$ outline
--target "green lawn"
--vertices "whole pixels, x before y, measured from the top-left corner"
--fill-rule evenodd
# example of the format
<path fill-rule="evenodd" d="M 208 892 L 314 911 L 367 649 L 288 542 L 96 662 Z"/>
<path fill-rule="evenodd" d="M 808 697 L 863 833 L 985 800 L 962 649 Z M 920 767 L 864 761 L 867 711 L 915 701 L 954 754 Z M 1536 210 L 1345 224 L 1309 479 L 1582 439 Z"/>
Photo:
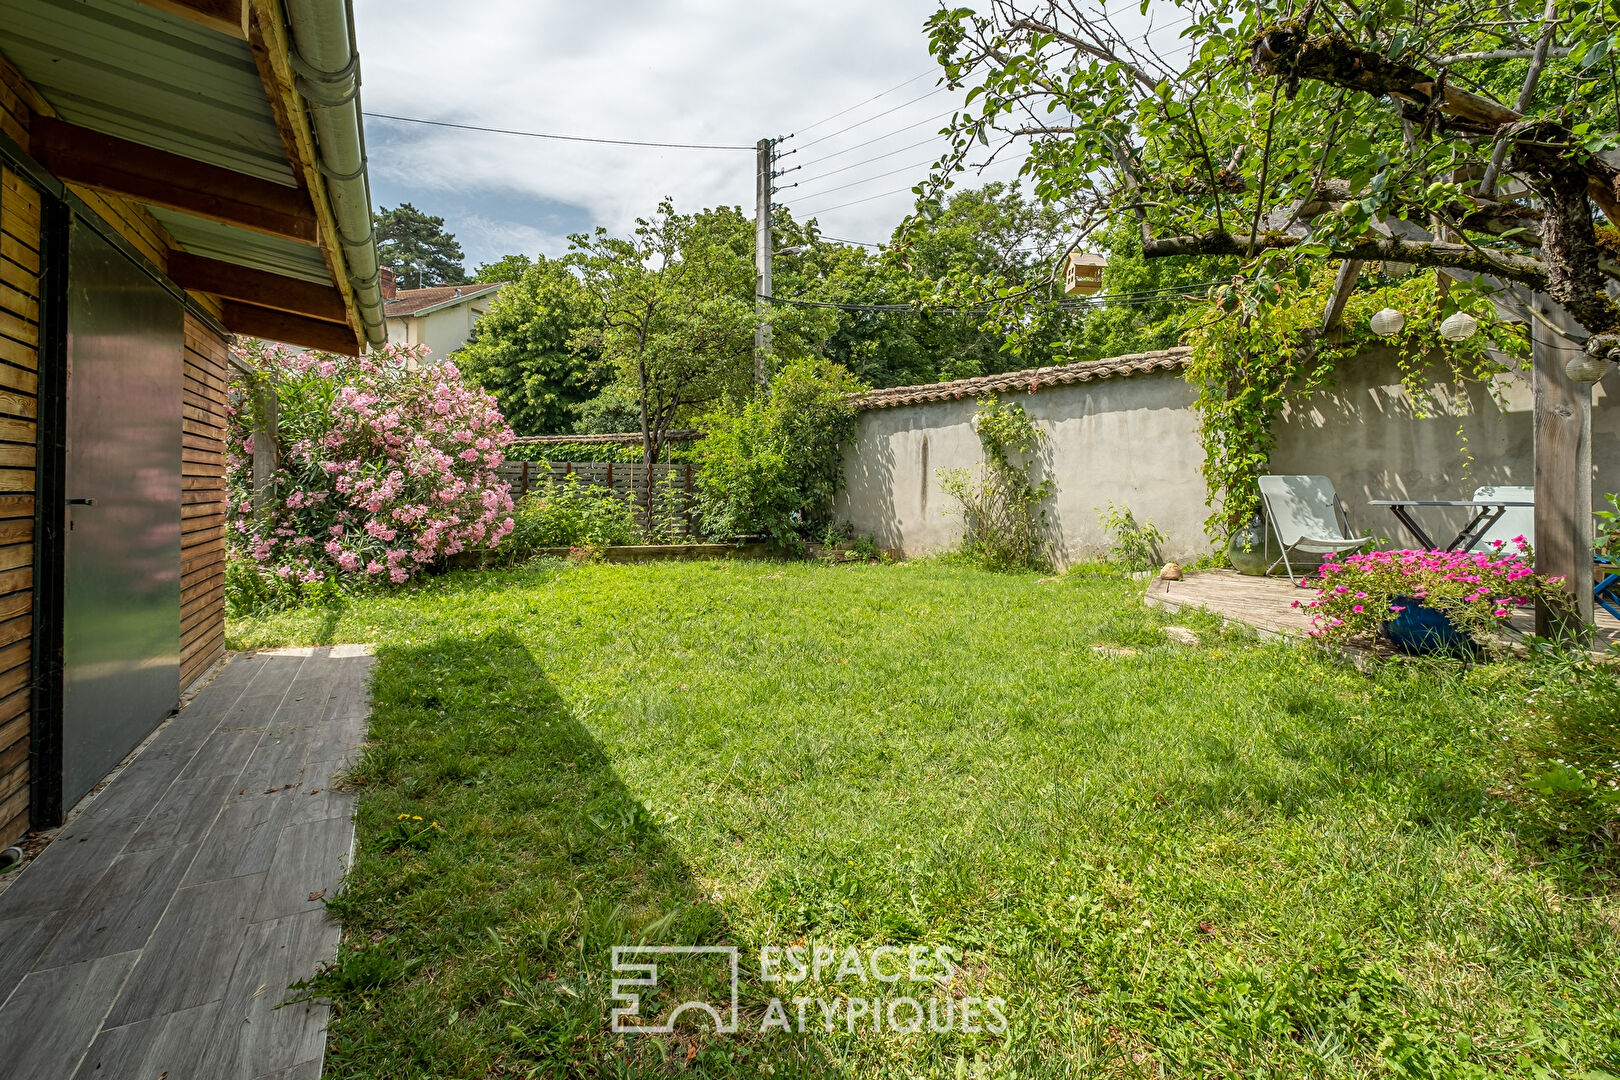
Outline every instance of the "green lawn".
<path fill-rule="evenodd" d="M 1503 664 L 1468 671 L 1393 663 L 1368 676 L 1293 646 L 1266 645 L 1193 617 L 1199 646 L 1168 642 L 1138 583 L 1110 575 L 1036 579 L 926 562 L 891 566 L 719 563 L 560 567 L 452 575 L 417 590 L 232 624 L 233 648 L 374 640 L 379 653 L 371 743 L 353 778 L 361 790 L 357 863 L 336 909 L 348 928 L 343 960 L 319 984 L 336 998 L 327 1075 L 371 1078 L 642 1075 L 903 1077 L 1210 1076 L 1598 1076 L 1620 1071 L 1620 898 L 1590 849 L 1528 839 L 1517 826 L 1503 741 L 1526 722 L 1520 678 Z M 610 1035 L 610 945 L 642 943 L 736 944 L 745 950 L 742 1034 Z M 759 1032 L 768 997 L 1005 999 L 1005 1032 L 873 1032 L 866 1019 L 828 1033 L 814 1004 L 806 1035 Z M 960 960 L 951 986 L 824 981 L 812 989 L 758 981 L 758 949 L 795 944 L 951 946 Z M 694 960 L 668 967 L 643 1016 L 689 996 L 724 996 L 713 966 Z M 401 813 L 439 824 L 418 838 Z"/>

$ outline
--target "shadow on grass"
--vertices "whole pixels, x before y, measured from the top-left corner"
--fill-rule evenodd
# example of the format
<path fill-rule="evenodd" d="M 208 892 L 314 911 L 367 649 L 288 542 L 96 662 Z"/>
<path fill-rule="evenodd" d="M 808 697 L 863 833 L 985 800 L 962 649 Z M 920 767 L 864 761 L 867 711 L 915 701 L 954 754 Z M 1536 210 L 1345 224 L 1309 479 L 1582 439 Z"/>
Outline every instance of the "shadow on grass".
<path fill-rule="evenodd" d="M 733 938 L 723 910 L 706 896 L 650 811 L 618 780 L 608 756 L 569 709 L 529 649 L 509 630 L 475 636 L 452 635 L 379 651 L 370 744 L 353 777 L 363 792 L 357 813 L 357 853 L 349 884 L 332 906 L 346 926 L 344 952 L 319 986 L 335 1000 L 327 1074 L 340 1077 L 634 1076 L 842 1076 L 816 1037 L 758 1032 L 767 995 L 757 982 L 757 947 Z M 743 981 L 738 1034 L 716 1034 L 708 1017 L 686 1009 L 671 1035 L 620 1035 L 609 1030 L 615 945 L 738 945 Z M 656 1024 L 687 1000 L 711 1002 L 724 1014 L 731 1000 L 730 965 L 723 956 L 656 957 L 659 986 L 641 991 L 640 1024 Z"/>

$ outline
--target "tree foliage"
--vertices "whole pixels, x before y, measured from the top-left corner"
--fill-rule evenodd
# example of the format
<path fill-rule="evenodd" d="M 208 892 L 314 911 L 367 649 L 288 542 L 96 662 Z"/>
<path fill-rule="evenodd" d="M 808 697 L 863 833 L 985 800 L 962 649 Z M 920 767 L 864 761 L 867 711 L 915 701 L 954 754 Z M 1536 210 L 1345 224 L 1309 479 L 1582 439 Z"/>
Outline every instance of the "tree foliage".
<path fill-rule="evenodd" d="M 524 436 L 572 432 L 584 404 L 600 389 L 592 352 L 571 339 L 593 323 L 595 314 L 591 295 L 565 261 L 541 258 L 509 280 L 474 327 L 470 341 L 453 356 L 465 374 L 494 395 L 513 429 Z M 509 255 L 504 270 L 517 267 Z"/>
<path fill-rule="evenodd" d="M 536 260 L 524 254 L 507 254 L 494 262 L 480 264 L 470 279 L 473 284 L 481 284 L 504 282 L 515 282 L 530 268 L 536 264 Z M 543 254 L 539 260 L 544 261 Z"/>
<path fill-rule="evenodd" d="M 614 237 L 603 228 L 571 237 L 570 263 L 578 268 L 592 312 L 591 323 L 571 336 L 575 347 L 594 351 L 615 395 L 637 407 L 646 463 L 658 461 L 667 431 L 683 416 L 717 403 L 727 392 L 739 395 L 750 382 L 755 319 L 752 302 L 753 279 L 749 224 L 735 206 L 680 215 L 666 198 L 652 217 L 639 219 L 632 237 Z"/>
<path fill-rule="evenodd" d="M 706 533 L 722 541 L 745 535 L 766 535 L 776 547 L 795 547 L 804 536 L 820 536 L 832 522 L 832 502 L 843 481 L 842 446 L 853 437 L 857 415 L 851 396 L 866 387 L 840 365 L 820 358 L 801 358 L 787 362 L 772 378 L 768 390 L 709 414 L 701 422 L 708 435 L 697 447 L 696 504 Z"/>
<path fill-rule="evenodd" d="M 932 47 L 950 81 L 969 86 L 967 107 L 954 124 L 955 147 L 932 182 L 937 189 L 977 145 L 1029 141 L 1026 171 L 1042 198 L 1075 206 L 1080 233 L 1125 219 L 1139 228 L 1144 256 L 1237 255 L 1248 277 L 1288 280 L 1327 259 L 1389 259 L 1453 270 L 1471 288 L 1495 288 L 1511 282 L 1548 293 L 1591 333 L 1588 351 L 1609 357 L 1620 339 L 1620 307 L 1606 296 L 1612 230 L 1594 231 L 1594 209 L 1620 216 L 1615 167 L 1598 154 L 1614 146 L 1615 104 L 1620 95 L 1611 54 L 1620 17 L 1598 0 L 1453 0 L 1449 2 L 1314 0 L 1300 9 L 1265 0 L 1171 0 L 1188 22 L 1175 47 L 1154 48 L 1135 14 L 1090 14 L 1066 0 L 989 0 L 981 9 L 943 9 L 929 21 Z M 1521 64 L 1525 78 L 1514 88 L 1507 64 Z M 1537 197 L 1533 206 L 1510 197 L 1521 188 Z"/>
<path fill-rule="evenodd" d="M 463 264 L 464 254 L 454 235 L 445 231 L 444 218 L 427 215 L 408 203 L 402 203 L 394 208 L 383 207 L 373 216 L 378 252 L 382 265 L 395 271 L 397 287 L 411 289 L 443 285 L 466 284 L 467 278 Z"/>

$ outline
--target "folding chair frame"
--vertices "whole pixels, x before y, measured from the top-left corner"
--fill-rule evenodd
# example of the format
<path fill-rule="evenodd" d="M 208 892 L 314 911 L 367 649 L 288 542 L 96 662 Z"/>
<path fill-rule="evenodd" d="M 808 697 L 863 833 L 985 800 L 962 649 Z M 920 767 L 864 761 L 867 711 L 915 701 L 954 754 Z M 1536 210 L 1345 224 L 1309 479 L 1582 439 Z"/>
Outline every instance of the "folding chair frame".
<path fill-rule="evenodd" d="M 1293 586 L 1301 588 L 1307 587 L 1296 575 L 1288 558 L 1290 551 L 1299 549 L 1302 544 L 1330 545 L 1335 541 L 1302 537 L 1292 545 L 1284 543 L 1279 532 L 1277 537 L 1281 550 L 1281 556 L 1267 567 L 1266 573 L 1270 574 L 1279 563 L 1283 564 Z M 1334 507 L 1336 518 L 1342 532 L 1347 535 L 1351 532 L 1347 512 L 1335 489 L 1334 496 Z M 1334 555 L 1355 550 L 1370 543 L 1371 537 L 1353 541 L 1345 540 L 1342 547 L 1322 552 L 1308 552 L 1309 554 Z M 1271 523 L 1275 518 L 1269 498 L 1262 488 L 1261 497 L 1266 513 L 1267 529 L 1273 529 Z"/>

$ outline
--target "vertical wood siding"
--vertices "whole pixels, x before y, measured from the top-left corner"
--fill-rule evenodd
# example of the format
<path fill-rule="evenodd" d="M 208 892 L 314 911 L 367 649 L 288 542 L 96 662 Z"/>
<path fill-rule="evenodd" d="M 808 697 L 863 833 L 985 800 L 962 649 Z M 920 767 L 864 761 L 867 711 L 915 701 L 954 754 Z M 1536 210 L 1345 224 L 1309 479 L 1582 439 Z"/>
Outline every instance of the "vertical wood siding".
<path fill-rule="evenodd" d="M 10 170 L 0 167 L 0 843 L 11 843 L 29 827 L 30 788 L 29 784 L 31 651 L 38 354 L 41 195 Z"/>
<path fill-rule="evenodd" d="M 225 469 L 225 433 L 227 389 L 227 343 L 189 313 L 186 317 L 182 452 L 183 495 L 182 502 L 181 660 L 180 685 L 185 688 L 224 654 L 224 589 L 226 504 Z"/>

